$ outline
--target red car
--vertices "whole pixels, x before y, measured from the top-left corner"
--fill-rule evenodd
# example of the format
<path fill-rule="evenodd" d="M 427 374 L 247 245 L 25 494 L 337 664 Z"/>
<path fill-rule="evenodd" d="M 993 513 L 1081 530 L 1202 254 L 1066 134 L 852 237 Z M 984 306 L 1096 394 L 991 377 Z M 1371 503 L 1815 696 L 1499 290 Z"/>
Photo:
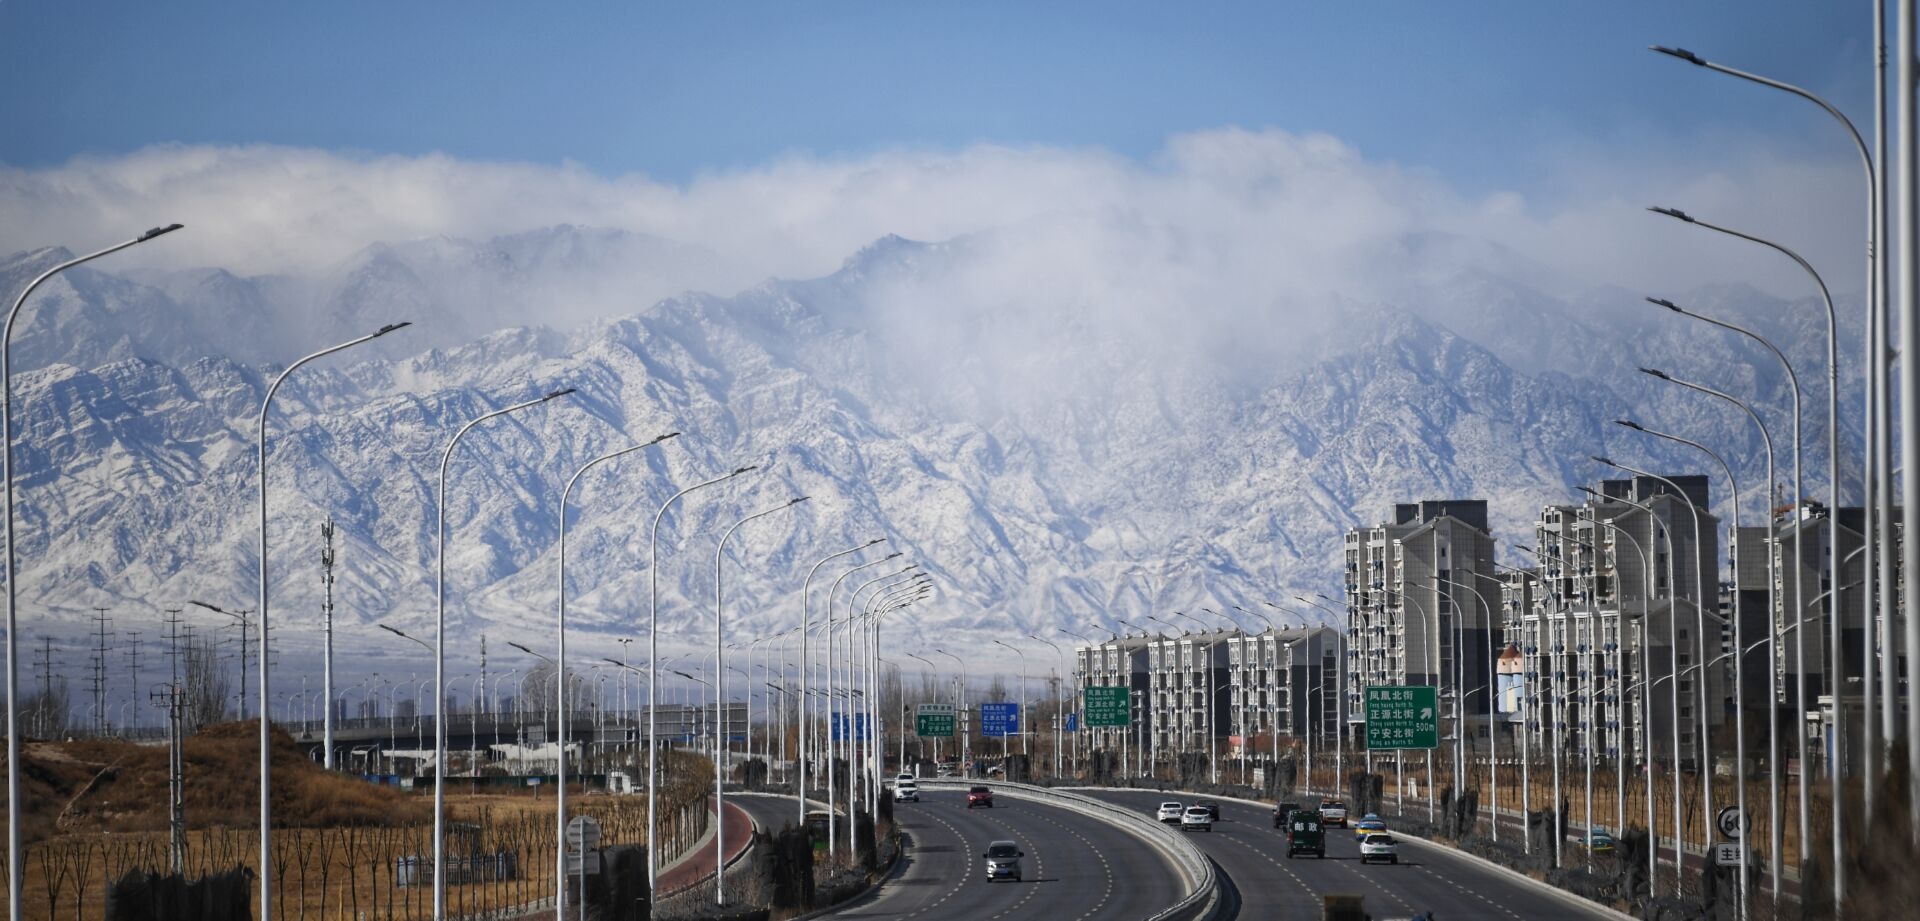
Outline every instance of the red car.
<path fill-rule="evenodd" d="M 979 806 L 993 808 L 993 794 L 990 788 L 983 786 L 974 786 L 969 789 L 966 804 L 969 809 Z"/>

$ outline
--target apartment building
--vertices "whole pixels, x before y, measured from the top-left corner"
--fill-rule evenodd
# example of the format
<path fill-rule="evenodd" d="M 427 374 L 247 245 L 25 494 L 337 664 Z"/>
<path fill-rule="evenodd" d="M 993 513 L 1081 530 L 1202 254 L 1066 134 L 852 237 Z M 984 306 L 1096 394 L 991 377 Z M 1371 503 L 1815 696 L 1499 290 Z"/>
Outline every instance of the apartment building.
<path fill-rule="evenodd" d="M 1495 545 L 1484 500 L 1443 500 L 1395 505 L 1391 519 L 1377 526 L 1350 530 L 1345 539 L 1345 583 L 1347 616 L 1346 681 L 1344 691 L 1349 719 L 1358 719 L 1367 686 L 1432 685 L 1439 687 L 1446 719 L 1458 721 L 1463 714 L 1471 736 L 1490 732 L 1497 655 L 1504 646 L 1500 615 L 1492 599 L 1502 594 L 1494 565 Z"/>
<path fill-rule="evenodd" d="M 1338 631 L 1324 627 L 1296 627 L 1252 635 L 1236 634 L 1227 639 L 1231 752 L 1270 757 L 1275 738 L 1290 740 L 1300 738 L 1311 730 L 1319 738 L 1328 738 L 1338 728 Z"/>
<path fill-rule="evenodd" d="M 1547 752 L 1556 745 L 1568 757 L 1590 750 L 1606 758 L 1671 760 L 1677 733 L 1681 763 L 1697 764 L 1702 720 L 1709 734 L 1727 721 L 1727 690 L 1717 561 L 1717 520 L 1709 511 L 1708 480 L 1703 476 L 1636 477 L 1604 481 L 1585 504 L 1547 506 L 1536 522 L 1534 547 L 1540 564 L 1532 576 L 1519 638 L 1529 687 L 1525 700 L 1542 718 L 1528 720 L 1530 743 Z"/>
<path fill-rule="evenodd" d="M 1091 646 L 1079 646 L 1074 651 L 1076 678 L 1082 687 L 1127 687 L 1132 701 L 1131 731 L 1116 727 L 1085 727 L 1087 743 L 1095 749 L 1120 750 L 1124 739 L 1129 745 L 1142 744 L 1147 737 L 1146 725 L 1151 722 L 1151 715 L 1143 705 L 1148 693 L 1147 649 L 1149 640 L 1146 636 L 1116 636 L 1108 641 Z"/>

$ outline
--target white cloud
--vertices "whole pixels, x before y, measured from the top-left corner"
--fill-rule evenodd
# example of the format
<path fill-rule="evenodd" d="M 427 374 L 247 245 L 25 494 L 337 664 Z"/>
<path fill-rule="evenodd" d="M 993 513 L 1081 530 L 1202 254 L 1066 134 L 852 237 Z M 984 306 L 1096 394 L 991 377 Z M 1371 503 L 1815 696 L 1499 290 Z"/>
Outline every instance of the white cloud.
<path fill-rule="evenodd" d="M 896 150 L 853 159 L 786 158 L 753 169 L 704 175 L 682 187 L 635 176 L 603 177 L 573 165 L 470 162 L 443 156 L 367 156 L 280 147 L 153 147 L 122 156 L 80 158 L 50 169 L 0 171 L 1 250 L 58 244 L 81 250 L 172 220 L 190 227 L 165 243 L 117 257 L 122 265 L 219 265 L 244 273 L 305 272 L 332 264 L 371 243 L 446 235 L 476 239 L 561 223 L 627 229 L 706 248 L 720 263 L 675 283 L 738 288 L 770 276 L 807 277 L 830 271 L 849 253 L 886 232 L 931 241 L 996 230 L 1008 236 L 990 278 L 1113 299 L 1113 311 L 1144 302 L 1205 313 L 1335 292 L 1358 298 L 1397 296 L 1409 277 L 1454 267 L 1409 265 L 1400 244 L 1410 235 L 1461 235 L 1539 264 L 1539 281 L 1569 289 L 1604 283 L 1677 291 L 1705 282 L 1744 280 L 1787 294 L 1805 293 L 1791 266 L 1763 251 L 1648 215 L 1643 205 L 1664 202 L 1801 247 L 1842 291 L 1859 288 L 1863 216 L 1857 171 L 1838 161 L 1793 162 L 1750 152 L 1694 152 L 1695 160 L 1570 162 L 1563 185 L 1576 191 L 1548 210 L 1511 190 L 1470 199 L 1455 192 L 1443 177 L 1374 160 L 1329 135 L 1223 129 L 1173 137 L 1151 163 L 1134 162 L 1094 149 L 977 146 L 955 151 Z"/>

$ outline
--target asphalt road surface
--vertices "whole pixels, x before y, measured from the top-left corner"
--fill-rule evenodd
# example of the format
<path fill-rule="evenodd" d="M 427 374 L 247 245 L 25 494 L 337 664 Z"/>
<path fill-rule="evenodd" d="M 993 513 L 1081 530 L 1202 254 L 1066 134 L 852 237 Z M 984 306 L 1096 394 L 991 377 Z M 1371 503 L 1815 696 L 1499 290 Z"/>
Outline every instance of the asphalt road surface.
<path fill-rule="evenodd" d="M 1359 894 L 1365 897 L 1367 910 L 1375 919 L 1405 919 L 1427 911 L 1442 921 L 1537 921 L 1560 921 L 1610 918 L 1598 908 L 1584 909 L 1511 882 L 1442 846 L 1400 839 L 1398 865 L 1360 864 L 1357 842 L 1351 829 L 1328 828 L 1326 858 L 1287 857 L 1284 837 L 1272 826 L 1271 809 L 1218 800 L 1222 818 L 1211 831 L 1188 834 L 1235 882 L 1242 902 L 1241 919 L 1319 919 L 1325 894 Z M 1159 802 L 1198 799 L 1180 794 L 1087 790 L 1076 791 L 1138 811 L 1149 818 Z"/>
<path fill-rule="evenodd" d="M 923 791 L 921 803 L 896 803 L 895 817 L 908 842 L 898 871 L 875 890 L 828 915 L 835 918 L 942 919 L 1044 919 L 1048 921 L 1140 920 L 1172 905 L 1187 893 L 1183 880 L 1163 856 L 1141 840 L 1101 821 L 1058 808 L 1000 795 L 993 808 L 966 809 L 964 792 Z M 1016 840 L 1025 852 L 1022 882 L 987 882 L 982 856 L 990 840 Z"/>

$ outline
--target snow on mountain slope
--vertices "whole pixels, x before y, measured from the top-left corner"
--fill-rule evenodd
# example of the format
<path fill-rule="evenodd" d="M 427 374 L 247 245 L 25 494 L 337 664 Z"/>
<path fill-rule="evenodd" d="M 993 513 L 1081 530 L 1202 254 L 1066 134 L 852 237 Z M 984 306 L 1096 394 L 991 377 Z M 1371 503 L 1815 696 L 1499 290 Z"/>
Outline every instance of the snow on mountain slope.
<path fill-rule="evenodd" d="M 339 521 L 338 607 L 349 670 L 425 670 L 416 646 L 387 642 L 376 621 L 428 637 L 434 609 L 435 476 L 451 432 L 478 414 L 570 385 L 579 393 L 475 428 L 453 458 L 447 499 L 449 651 L 465 668 L 480 637 L 550 643 L 561 483 L 591 457 L 672 430 L 684 437 L 596 469 L 577 488 L 568 545 L 571 611 L 592 655 L 614 654 L 614 638 L 641 635 L 649 609 L 648 526 L 674 491 L 747 463 L 760 471 L 685 498 L 660 526 L 662 644 L 684 651 L 711 640 L 714 540 L 738 518 L 807 494 L 811 503 L 742 528 L 726 552 L 726 608 L 742 641 L 796 622 L 803 571 L 816 558 L 877 536 L 937 577 L 940 593 L 889 635 L 907 642 L 962 647 L 997 662 L 987 637 L 1105 626 L 1144 610 L 1246 605 L 1339 586 L 1340 534 L 1417 498 L 1487 497 L 1500 533 L 1522 540 L 1540 504 L 1567 500 L 1570 485 L 1607 475 L 1586 457 L 1607 451 L 1667 470 L 1704 470 L 1698 460 L 1610 424 L 1623 414 L 1726 446 L 1750 489 L 1760 482 L 1759 442 L 1742 416 L 1633 373 L 1643 363 L 1761 395 L 1768 409 L 1786 406 L 1785 380 L 1765 357 L 1722 333 L 1606 291 L 1570 302 L 1481 271 L 1433 274 L 1392 305 L 1316 297 L 1250 307 L 1244 328 L 1164 330 L 1112 311 L 1103 293 L 1012 300 L 966 287 L 970 261 L 996 241 L 974 238 L 935 245 L 883 238 L 827 278 L 769 282 L 729 297 L 687 293 L 579 326 L 506 326 L 517 298 L 557 272 L 620 278 L 636 252 L 682 253 L 670 244 L 559 229 L 477 244 L 443 240 L 371 248 L 327 279 L 241 278 L 213 269 L 127 277 L 81 269 L 47 287 L 23 325 L 17 357 L 23 615 L 31 633 L 75 634 L 93 606 L 111 607 L 116 628 L 156 636 L 160 611 L 192 599 L 250 608 L 255 574 L 254 424 L 270 365 L 400 318 L 419 326 L 300 370 L 282 391 L 270 424 L 273 621 L 281 657 L 297 675 L 316 655 L 321 519 Z M 1794 355 L 1807 395 L 1809 436 L 1824 426 L 1824 322 L 1810 302 L 1780 303 L 1746 290 L 1695 291 L 1697 308 L 1759 323 Z M 15 288 L 57 253 L 16 256 L 0 273 Z M 1809 484 L 1824 481 L 1824 452 L 1811 450 Z"/>

